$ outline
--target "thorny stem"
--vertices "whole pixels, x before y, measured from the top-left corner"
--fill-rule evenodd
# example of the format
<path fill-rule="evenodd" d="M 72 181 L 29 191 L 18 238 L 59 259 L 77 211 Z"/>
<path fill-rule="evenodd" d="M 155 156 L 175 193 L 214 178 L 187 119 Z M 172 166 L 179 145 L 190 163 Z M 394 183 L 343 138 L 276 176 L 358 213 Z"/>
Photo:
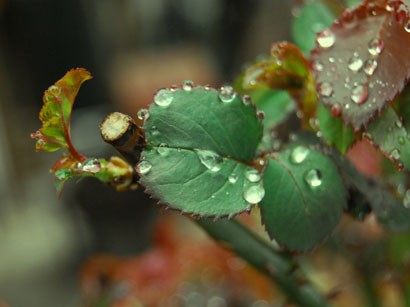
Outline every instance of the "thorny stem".
<path fill-rule="evenodd" d="M 291 301 L 301 306 L 310 307 L 330 306 L 319 291 L 307 281 L 302 282 L 296 277 L 294 273 L 296 265 L 289 255 L 277 251 L 256 236 L 244 226 L 233 220 L 222 220 L 218 221 L 200 220 L 196 220 L 197 224 L 203 228 L 210 236 L 223 246 L 226 246 L 254 267 L 275 281 L 277 285 L 287 297 Z"/>

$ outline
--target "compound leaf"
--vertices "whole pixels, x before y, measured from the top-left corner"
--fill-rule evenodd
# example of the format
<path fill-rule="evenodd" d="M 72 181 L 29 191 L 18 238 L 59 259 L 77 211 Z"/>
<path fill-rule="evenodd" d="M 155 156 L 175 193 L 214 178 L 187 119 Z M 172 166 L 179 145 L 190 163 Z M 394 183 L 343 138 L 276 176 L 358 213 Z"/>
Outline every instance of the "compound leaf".
<path fill-rule="evenodd" d="M 249 166 L 255 157 L 256 150 L 262 136 L 262 125 L 254 106 L 245 101 L 229 87 L 222 88 L 220 92 L 201 86 L 194 87 L 190 84 L 184 84 L 183 88 L 171 89 L 161 89 L 156 95 L 146 115 L 143 127 L 145 131 L 146 145 L 137 168 L 141 176 L 140 183 L 146 187 L 148 193 L 170 208 L 195 215 L 219 217 L 232 216 L 245 210 L 249 210 L 251 205 L 258 203 L 262 198 L 264 193 L 260 176 L 257 170 Z"/>
<path fill-rule="evenodd" d="M 309 250 L 328 236 L 337 225 L 346 206 L 346 195 L 343 182 L 335 165 L 329 157 L 317 151 L 302 145 L 298 145 L 278 153 L 271 159 L 264 173 L 264 183 L 266 194 L 261 204 L 262 219 L 270 236 L 284 246 L 292 250 Z"/>

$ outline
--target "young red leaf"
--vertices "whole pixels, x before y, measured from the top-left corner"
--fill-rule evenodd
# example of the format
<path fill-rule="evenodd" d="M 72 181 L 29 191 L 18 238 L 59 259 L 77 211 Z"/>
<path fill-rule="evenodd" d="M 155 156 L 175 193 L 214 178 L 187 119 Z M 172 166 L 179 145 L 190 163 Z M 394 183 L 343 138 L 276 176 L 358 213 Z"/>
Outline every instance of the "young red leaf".
<path fill-rule="evenodd" d="M 312 51 L 312 68 L 315 74 L 317 91 L 323 104 L 335 108 L 341 108 L 341 115 L 344 121 L 358 130 L 364 126 L 379 112 L 401 92 L 410 75 L 410 58 L 407 51 L 410 46 L 410 25 L 408 7 L 402 1 L 368 0 L 353 10 L 348 9 L 343 12 L 340 18 L 335 21 L 331 27 L 319 33 L 316 40 L 317 48 Z"/>
<path fill-rule="evenodd" d="M 48 88 L 43 95 L 43 100 L 44 104 L 39 114 L 39 118 L 43 125 L 37 132 L 32 134 L 31 137 L 37 140 L 36 146 L 36 150 L 42 150 L 50 152 L 60 149 L 64 149 L 68 150 L 72 157 L 81 162 L 87 159 L 75 150 L 71 142 L 70 133 L 70 120 L 73 104 L 76 96 L 82 83 L 92 78 L 89 72 L 82 68 L 73 69 L 66 73 L 64 77 Z"/>

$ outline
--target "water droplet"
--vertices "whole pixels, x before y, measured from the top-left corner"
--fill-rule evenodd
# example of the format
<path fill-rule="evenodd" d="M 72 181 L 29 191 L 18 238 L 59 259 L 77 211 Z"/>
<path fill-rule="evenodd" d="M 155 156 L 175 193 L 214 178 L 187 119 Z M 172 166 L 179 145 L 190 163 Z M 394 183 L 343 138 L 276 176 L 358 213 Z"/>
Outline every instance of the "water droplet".
<path fill-rule="evenodd" d="M 156 94 L 154 98 L 155 105 L 156 104 L 160 106 L 165 107 L 169 106 L 172 102 L 174 97 L 172 92 L 170 90 L 166 89 L 160 89 Z"/>
<path fill-rule="evenodd" d="M 341 113 L 341 109 L 342 111 L 341 105 L 338 103 L 336 103 L 332 105 L 330 110 L 331 110 L 332 115 L 336 117 L 340 115 Z"/>
<path fill-rule="evenodd" d="M 318 92 L 321 96 L 326 97 L 330 97 L 333 93 L 333 85 L 331 83 L 327 82 L 323 82 L 318 85 Z"/>
<path fill-rule="evenodd" d="M 242 100 L 245 105 L 249 105 L 252 104 L 252 100 L 251 96 L 248 95 L 244 95 Z"/>
<path fill-rule="evenodd" d="M 265 194 L 265 191 L 262 185 L 260 184 L 256 184 L 258 185 L 251 185 L 245 188 L 243 194 L 244 199 L 250 204 L 256 204 L 260 202 L 263 198 Z"/>
<path fill-rule="evenodd" d="M 394 160 L 399 160 L 400 158 L 400 152 L 399 150 L 395 148 L 396 149 L 394 149 L 390 152 L 389 157 Z"/>
<path fill-rule="evenodd" d="M 332 57 L 328 57 L 330 58 L 328 59 L 330 63 L 334 63 L 335 62 L 335 58 L 331 56 Z"/>
<path fill-rule="evenodd" d="M 149 111 L 147 109 L 143 108 L 141 109 L 137 112 L 137 115 L 138 119 L 143 120 L 147 120 L 149 117 Z"/>
<path fill-rule="evenodd" d="M 386 11 L 391 12 L 395 9 L 394 8 L 391 4 L 392 3 L 387 3 L 385 7 Z"/>
<path fill-rule="evenodd" d="M 169 151 L 167 144 L 163 143 L 162 143 L 157 146 L 157 152 L 161 155 L 165 156 L 166 155 L 170 152 Z"/>
<path fill-rule="evenodd" d="M 401 145 L 404 145 L 405 143 L 405 138 L 401 136 L 400 135 L 398 142 L 399 140 L 399 144 Z"/>
<path fill-rule="evenodd" d="M 258 110 L 257 113 L 257 117 L 262 120 L 265 118 L 265 113 L 262 111 Z"/>
<path fill-rule="evenodd" d="M 355 72 L 359 71 L 362 67 L 363 65 L 363 61 L 358 57 L 351 57 L 348 63 L 348 67 L 351 71 Z"/>
<path fill-rule="evenodd" d="M 141 175 L 143 175 L 148 174 L 150 171 L 152 167 L 152 165 L 149 161 L 145 160 L 143 160 L 137 165 L 138 171 Z"/>
<path fill-rule="evenodd" d="M 198 157 L 203 165 L 213 172 L 218 172 L 221 168 L 222 166 L 223 158 L 216 153 L 212 151 L 206 150 L 196 150 Z"/>
<path fill-rule="evenodd" d="M 220 100 L 227 103 L 233 101 L 236 96 L 236 95 L 232 86 L 224 86 L 220 88 L 219 97 Z"/>
<path fill-rule="evenodd" d="M 322 63 L 318 60 L 314 60 L 312 63 L 312 69 L 318 72 L 319 72 L 323 71 L 324 67 Z"/>
<path fill-rule="evenodd" d="M 375 56 L 380 54 L 382 52 L 384 45 L 384 44 L 382 40 L 378 38 L 372 38 L 368 43 L 368 51 L 371 55 Z"/>
<path fill-rule="evenodd" d="M 399 119 L 395 121 L 395 123 L 396 127 L 401 128 L 402 128 L 403 124 L 402 126 L 402 121 Z"/>
<path fill-rule="evenodd" d="M 233 184 L 237 182 L 238 178 L 238 176 L 236 174 L 232 173 L 229 177 L 229 179 L 228 177 L 229 182 Z"/>
<path fill-rule="evenodd" d="M 410 189 L 408 189 L 405 193 L 403 201 L 403 204 L 405 208 L 410 208 Z"/>
<path fill-rule="evenodd" d="M 333 46 L 336 40 L 334 33 L 329 29 L 325 29 L 317 35 L 316 41 L 320 47 L 325 48 L 329 48 Z"/>
<path fill-rule="evenodd" d="M 191 91 L 193 87 L 193 81 L 187 80 L 184 81 L 182 86 L 183 90 L 187 91 Z"/>
<path fill-rule="evenodd" d="M 82 167 L 82 170 L 88 172 L 92 173 L 96 173 L 100 171 L 101 169 L 101 163 L 96 159 L 92 159 L 85 162 Z"/>
<path fill-rule="evenodd" d="M 290 161 L 295 164 L 299 164 L 303 162 L 305 160 L 309 153 L 310 152 L 308 148 L 300 145 L 294 148 L 290 155 Z"/>
<path fill-rule="evenodd" d="M 359 84 L 352 89 L 351 96 L 352 101 L 360 105 L 364 103 L 365 103 L 368 98 L 368 92 L 367 85 Z"/>
<path fill-rule="evenodd" d="M 315 188 L 321 185 L 322 183 L 321 177 L 321 173 L 317 170 L 316 169 L 312 169 L 308 171 L 307 171 L 304 177 L 305 182 L 312 188 Z"/>
<path fill-rule="evenodd" d="M 404 26 L 404 30 L 409 33 L 410 33 L 410 20 L 408 20 Z"/>
<path fill-rule="evenodd" d="M 363 69 L 366 74 L 370 76 L 374 73 L 378 66 L 378 64 L 377 60 L 373 59 L 369 59 L 365 62 L 364 67 L 364 69 Z"/>
<path fill-rule="evenodd" d="M 245 174 L 247 180 L 254 183 L 255 182 L 259 182 L 261 179 L 261 177 L 259 173 L 256 169 L 249 169 Z"/>

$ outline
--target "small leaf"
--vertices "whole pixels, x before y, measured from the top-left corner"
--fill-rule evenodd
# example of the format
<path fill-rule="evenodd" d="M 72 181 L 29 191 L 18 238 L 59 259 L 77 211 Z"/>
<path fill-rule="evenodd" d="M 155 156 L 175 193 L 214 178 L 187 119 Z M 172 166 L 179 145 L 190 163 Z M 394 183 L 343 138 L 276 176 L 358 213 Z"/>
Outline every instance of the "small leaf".
<path fill-rule="evenodd" d="M 410 170 L 410 145 L 409 136 L 401 120 L 393 108 L 389 106 L 385 111 L 370 124 L 367 130 L 367 135 L 372 143 L 380 148 L 387 158 L 391 160 L 399 166 L 399 168 L 405 168 Z"/>
<path fill-rule="evenodd" d="M 319 2 L 315 2 L 313 3 L 307 3 L 303 5 L 300 9 L 300 13 L 294 18 L 292 26 L 292 36 L 295 43 L 298 47 L 303 53 L 308 54 L 312 49 L 315 45 L 316 34 L 325 28 L 331 25 L 335 18 L 336 17 L 334 13 L 328 6 L 323 3 Z"/>
<path fill-rule="evenodd" d="M 254 106 L 245 102 L 229 87 L 222 88 L 220 92 L 200 86 L 196 87 L 191 86 L 180 89 L 162 89 L 155 95 L 155 102 L 150 107 L 143 126 L 147 143 L 137 168 L 141 176 L 140 183 L 145 186 L 148 192 L 163 204 L 186 213 L 204 216 L 232 216 L 245 210 L 249 210 L 250 206 L 259 202 L 264 193 L 260 176 L 256 170 L 248 166 L 253 160 L 262 135 L 262 126 Z M 255 193 L 248 195 L 249 189 Z M 166 97 L 167 104 L 162 103 Z M 246 179 L 250 176 L 251 180 Z"/>
<path fill-rule="evenodd" d="M 299 49 L 292 44 L 286 42 L 282 42 L 273 45 L 271 51 L 271 57 L 256 63 L 247 69 L 244 74 L 242 80 L 242 89 L 247 90 L 269 87 L 267 88 L 285 90 L 295 99 L 299 107 L 304 113 L 305 124 L 307 125 L 309 118 L 313 116 L 317 101 L 313 78 L 309 69 L 309 64 Z"/>
<path fill-rule="evenodd" d="M 343 120 L 357 130 L 368 124 L 370 120 L 400 93 L 410 77 L 410 59 L 406 51 L 410 45 L 410 38 L 407 6 L 400 1 L 372 1 L 368 0 L 354 10 L 346 9 L 340 18 L 336 20 L 330 28 L 322 31 L 317 37 L 317 48 L 312 51 L 313 68 L 316 79 L 316 87 L 323 104 L 330 106 L 340 105 Z"/>
<path fill-rule="evenodd" d="M 346 206 L 346 197 L 344 185 L 336 167 L 331 159 L 325 155 L 302 145 L 296 146 L 277 154 L 270 160 L 264 174 L 264 183 L 266 194 L 261 204 L 262 219 L 270 236 L 276 240 L 282 245 L 292 250 L 308 250 L 329 236 L 340 220 L 343 210 Z"/>
<path fill-rule="evenodd" d="M 343 155 L 354 143 L 355 141 L 355 135 L 353 129 L 350 127 L 345 125 L 340 117 L 335 117 L 332 115 L 330 110 L 321 105 L 320 105 L 317 110 L 318 125 L 322 136 L 326 141 L 328 145 L 336 147 Z"/>
<path fill-rule="evenodd" d="M 32 137 L 37 140 L 36 146 L 36 150 L 53 151 L 60 149 L 67 149 L 73 157 L 82 162 L 85 158 L 75 150 L 71 143 L 70 134 L 70 120 L 73 104 L 76 96 L 82 83 L 92 78 L 90 73 L 84 69 L 79 68 L 68 71 L 66 75 L 47 90 L 45 92 L 43 98 L 44 104 L 39 114 L 39 118 L 43 125 L 38 132 L 32 134 Z"/>

